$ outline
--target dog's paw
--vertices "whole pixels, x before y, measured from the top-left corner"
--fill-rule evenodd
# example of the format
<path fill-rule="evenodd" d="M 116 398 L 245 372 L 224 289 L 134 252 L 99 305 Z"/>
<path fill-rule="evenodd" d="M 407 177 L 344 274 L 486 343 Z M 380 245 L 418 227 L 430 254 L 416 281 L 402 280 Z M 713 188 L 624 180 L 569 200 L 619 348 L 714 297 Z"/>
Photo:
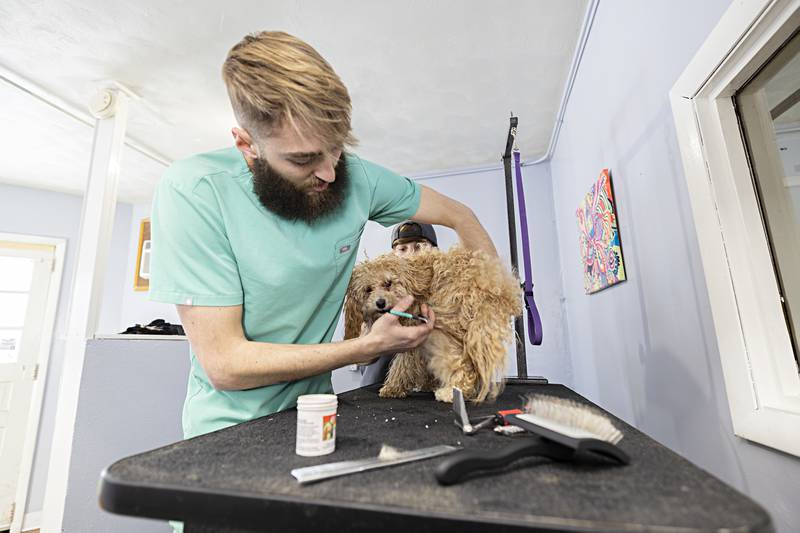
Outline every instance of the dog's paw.
<path fill-rule="evenodd" d="M 403 398 L 407 396 L 407 391 L 395 387 L 383 386 L 379 391 L 379 396 L 383 398 Z"/>
<path fill-rule="evenodd" d="M 453 393 L 452 388 L 446 387 L 441 387 L 435 391 L 434 395 L 437 400 L 442 402 L 451 403 L 453 402 Z"/>

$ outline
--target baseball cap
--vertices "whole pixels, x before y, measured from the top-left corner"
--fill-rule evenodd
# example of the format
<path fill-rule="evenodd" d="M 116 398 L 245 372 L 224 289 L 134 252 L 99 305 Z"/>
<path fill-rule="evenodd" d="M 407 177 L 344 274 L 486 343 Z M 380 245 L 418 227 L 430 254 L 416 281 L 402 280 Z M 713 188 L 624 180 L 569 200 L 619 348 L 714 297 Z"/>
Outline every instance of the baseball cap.
<path fill-rule="evenodd" d="M 407 220 L 397 225 L 393 230 L 391 244 L 393 248 L 399 240 L 415 240 L 426 239 L 434 246 L 438 247 L 436 235 L 432 225 L 423 223 L 416 222 L 411 220 Z"/>

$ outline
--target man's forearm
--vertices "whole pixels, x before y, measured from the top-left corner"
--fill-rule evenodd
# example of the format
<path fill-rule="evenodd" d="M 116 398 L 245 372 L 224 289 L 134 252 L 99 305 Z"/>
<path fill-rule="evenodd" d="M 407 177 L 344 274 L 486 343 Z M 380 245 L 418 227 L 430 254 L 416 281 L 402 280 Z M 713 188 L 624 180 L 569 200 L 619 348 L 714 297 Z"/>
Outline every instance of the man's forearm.
<path fill-rule="evenodd" d="M 427 338 L 435 323 L 435 314 L 423 304 L 420 312 L 429 319 L 425 325 L 404 327 L 395 316 L 387 315 L 376 321 L 368 335 L 335 343 L 315 344 L 279 344 L 251 341 L 244 336 L 242 326 L 243 306 L 200 306 L 178 305 L 177 310 L 194 352 L 213 387 L 219 390 L 242 390 L 315 376 L 349 364 L 368 361 L 385 353 L 392 353 L 417 347 Z M 399 310 L 406 310 L 414 301 L 410 296 L 399 301 Z"/>
<path fill-rule="evenodd" d="M 491 239 L 470 208 L 463 206 L 463 211 L 454 222 L 453 229 L 458 235 L 461 242 L 466 248 L 484 250 L 488 255 L 497 256 L 497 251 Z"/>
<path fill-rule="evenodd" d="M 219 390 L 241 390 L 260 387 L 277 383 L 296 380 L 324 373 L 365 358 L 365 354 L 371 355 L 369 341 L 364 338 L 357 338 L 340 342 L 304 345 L 275 344 L 244 340 L 231 347 L 227 357 L 214 357 L 213 361 L 225 361 L 217 368 L 209 368 L 207 372 L 215 388 Z"/>

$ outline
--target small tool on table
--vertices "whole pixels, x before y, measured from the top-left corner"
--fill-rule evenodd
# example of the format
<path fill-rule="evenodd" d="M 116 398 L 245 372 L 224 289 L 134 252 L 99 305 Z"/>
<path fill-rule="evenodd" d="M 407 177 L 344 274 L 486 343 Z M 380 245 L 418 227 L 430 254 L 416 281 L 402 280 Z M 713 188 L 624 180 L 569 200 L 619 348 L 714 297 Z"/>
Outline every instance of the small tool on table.
<path fill-rule="evenodd" d="M 454 422 L 457 426 L 461 428 L 464 434 L 469 435 L 473 435 L 478 431 L 484 428 L 498 425 L 506 425 L 505 416 L 511 414 L 520 414 L 523 412 L 519 409 L 515 409 L 499 411 L 496 414 L 481 418 L 477 424 L 473 425 L 467 413 L 463 392 L 458 387 L 453 387 L 453 409 L 455 417 Z"/>

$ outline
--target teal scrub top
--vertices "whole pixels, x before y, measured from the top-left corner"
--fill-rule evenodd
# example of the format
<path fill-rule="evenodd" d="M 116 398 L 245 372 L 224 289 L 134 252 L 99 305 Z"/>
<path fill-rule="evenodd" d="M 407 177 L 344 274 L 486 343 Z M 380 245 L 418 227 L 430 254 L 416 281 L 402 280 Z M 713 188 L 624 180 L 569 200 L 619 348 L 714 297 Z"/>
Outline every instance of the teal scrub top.
<path fill-rule="evenodd" d="M 421 186 L 386 169 L 351 154 L 344 156 L 350 178 L 343 203 L 336 213 L 312 225 L 299 221 L 286 221 L 264 208 L 253 191 L 253 177 L 241 153 L 234 147 L 194 156 L 171 165 L 160 181 L 154 199 L 151 220 L 151 260 L 150 299 L 162 302 L 203 306 L 243 306 L 243 331 L 248 340 L 270 343 L 315 344 L 330 342 L 338 321 L 365 224 L 369 219 L 388 226 L 412 217 L 419 209 Z M 186 439 L 296 406 L 298 395 L 332 392 L 330 372 L 302 379 L 247 390 L 227 391 L 215 390 L 190 347 L 191 367 L 183 413 L 183 429 Z"/>

